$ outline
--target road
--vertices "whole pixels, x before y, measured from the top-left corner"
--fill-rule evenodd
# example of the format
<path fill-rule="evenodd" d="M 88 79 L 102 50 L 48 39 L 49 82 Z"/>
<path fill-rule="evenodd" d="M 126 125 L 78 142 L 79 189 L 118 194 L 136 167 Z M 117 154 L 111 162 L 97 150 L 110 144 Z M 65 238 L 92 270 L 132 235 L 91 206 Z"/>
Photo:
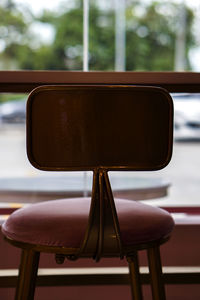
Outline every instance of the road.
<path fill-rule="evenodd" d="M 183 143 L 174 143 L 174 147 L 172 160 L 168 166 L 164 170 L 153 172 L 125 172 L 125 176 L 150 177 L 160 177 L 172 184 L 169 190 L 169 196 L 164 199 L 153 200 L 152 203 L 156 204 L 161 202 L 161 205 L 200 205 L 200 143 L 192 143 L 187 142 Z M 24 126 L 13 126 L 9 127 L 0 127 L 0 178 L 24 176 L 37 176 L 48 175 L 45 173 L 34 169 L 30 164 L 26 156 L 25 143 L 25 130 Z M 75 176 L 75 174 L 68 173 L 66 176 Z M 117 176 L 119 172 L 115 172 L 112 176 Z M 55 176 L 54 171 L 53 174 Z"/>

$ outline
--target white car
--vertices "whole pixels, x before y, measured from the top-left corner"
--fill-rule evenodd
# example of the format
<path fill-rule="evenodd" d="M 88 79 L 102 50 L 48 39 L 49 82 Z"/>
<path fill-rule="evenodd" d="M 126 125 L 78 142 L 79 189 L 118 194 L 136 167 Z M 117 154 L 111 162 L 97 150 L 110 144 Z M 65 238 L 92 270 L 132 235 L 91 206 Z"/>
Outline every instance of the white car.
<path fill-rule="evenodd" d="M 183 94 L 179 93 L 181 94 L 173 94 L 171 95 L 174 101 L 174 137 L 175 141 L 188 140 L 195 141 L 199 140 L 200 142 L 200 94 Z"/>

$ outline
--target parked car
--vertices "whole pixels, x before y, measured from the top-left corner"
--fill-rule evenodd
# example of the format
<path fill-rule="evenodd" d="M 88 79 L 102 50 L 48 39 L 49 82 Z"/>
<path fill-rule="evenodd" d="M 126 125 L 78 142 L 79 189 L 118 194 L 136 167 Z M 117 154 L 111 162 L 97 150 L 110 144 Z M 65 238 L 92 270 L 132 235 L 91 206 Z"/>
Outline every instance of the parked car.
<path fill-rule="evenodd" d="M 18 100 L 8 101 L 4 103 L 0 104 L 0 123 L 12 123 L 16 124 L 17 123 L 25 123 L 26 115 L 26 100 L 24 99 L 20 99 L 22 100 Z"/>
<path fill-rule="evenodd" d="M 187 140 L 190 141 L 199 140 L 200 142 L 200 94 L 191 94 L 193 93 L 184 94 L 178 93 L 180 94 L 172 94 L 172 97 L 174 101 L 174 135 L 175 141 Z"/>

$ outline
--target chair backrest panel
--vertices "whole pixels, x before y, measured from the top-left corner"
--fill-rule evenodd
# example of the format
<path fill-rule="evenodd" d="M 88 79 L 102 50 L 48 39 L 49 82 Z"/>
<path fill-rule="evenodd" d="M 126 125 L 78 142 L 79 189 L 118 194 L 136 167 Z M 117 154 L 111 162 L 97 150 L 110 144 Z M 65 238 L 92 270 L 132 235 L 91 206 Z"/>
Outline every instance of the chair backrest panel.
<path fill-rule="evenodd" d="M 35 89 L 29 96 L 27 107 L 27 150 L 30 162 L 37 168 L 44 170 L 92 170 L 101 167 L 111 170 L 155 170 L 164 167 L 169 161 L 171 157 L 172 147 L 173 115 L 173 107 L 171 98 L 165 90 L 159 88 L 149 87 L 127 86 L 43 86 Z"/>

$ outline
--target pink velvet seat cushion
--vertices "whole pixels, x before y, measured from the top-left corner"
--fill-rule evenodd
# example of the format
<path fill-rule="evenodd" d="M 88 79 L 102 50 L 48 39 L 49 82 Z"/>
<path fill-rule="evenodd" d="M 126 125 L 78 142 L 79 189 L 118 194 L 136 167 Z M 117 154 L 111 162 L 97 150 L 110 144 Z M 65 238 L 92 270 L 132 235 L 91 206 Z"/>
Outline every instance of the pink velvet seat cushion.
<path fill-rule="evenodd" d="M 87 224 L 90 202 L 90 198 L 73 198 L 71 199 L 65 199 L 42 202 L 25 207 L 14 212 L 2 226 L 2 231 L 7 237 L 20 242 L 49 246 L 57 246 L 73 248 L 78 248 L 81 244 Z M 119 219 L 122 242 L 124 246 L 130 246 L 157 240 L 168 235 L 173 230 L 174 222 L 170 214 L 164 210 L 146 205 L 139 202 L 120 199 L 116 199 L 115 201 Z"/>

